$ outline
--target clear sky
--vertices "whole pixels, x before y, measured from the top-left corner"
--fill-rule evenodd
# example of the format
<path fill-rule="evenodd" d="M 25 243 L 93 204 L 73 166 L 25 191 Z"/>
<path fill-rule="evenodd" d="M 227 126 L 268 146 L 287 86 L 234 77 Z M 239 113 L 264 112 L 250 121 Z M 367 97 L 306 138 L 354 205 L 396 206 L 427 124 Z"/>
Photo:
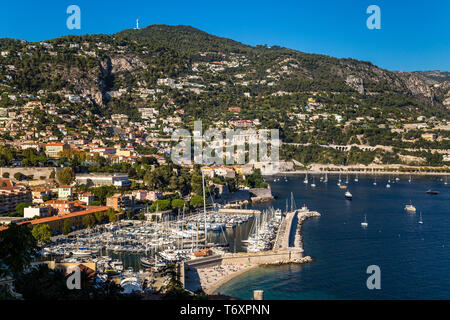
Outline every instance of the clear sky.
<path fill-rule="evenodd" d="M 189 25 L 212 34 L 233 39 L 251 45 L 261 44 L 278 45 L 310 53 L 317 53 L 340 57 L 348 57 L 369 61 L 383 68 L 408 71 L 437 69 L 450 71 L 450 0 L 278 0 L 274 1 L 232 0 L 213 1 L 161 0 L 129 0 L 125 1 L 111 0 L 107 1 L 95 0 L 44 0 L 38 1 L 4 0 L 0 5 L 0 37 L 23 39 L 30 41 L 40 41 L 70 34 L 92 34 L 99 33 L 110 34 L 126 29 L 135 27 L 136 18 L 140 18 L 140 27 L 152 24 Z M 74 4 L 81 8 L 81 30 L 68 30 L 65 22 L 69 16 L 66 12 L 67 7 Z M 381 8 L 381 29 L 369 30 L 366 25 L 366 20 L 371 15 L 366 13 L 367 7 L 373 4 Z"/>

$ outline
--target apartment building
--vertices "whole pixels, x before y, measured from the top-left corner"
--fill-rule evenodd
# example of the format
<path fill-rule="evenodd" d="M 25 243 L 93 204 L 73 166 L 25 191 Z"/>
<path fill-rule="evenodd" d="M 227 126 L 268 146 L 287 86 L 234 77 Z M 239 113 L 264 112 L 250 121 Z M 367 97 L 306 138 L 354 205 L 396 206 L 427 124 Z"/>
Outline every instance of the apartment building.
<path fill-rule="evenodd" d="M 115 194 L 115 195 L 106 199 L 106 203 L 107 207 L 113 208 L 116 211 L 124 210 L 133 209 L 135 204 L 135 196 L 131 195 L 127 195 Z"/>
<path fill-rule="evenodd" d="M 0 179 L 0 214 L 8 214 L 6 213 L 14 212 L 17 205 L 22 202 L 26 202 L 31 203 L 32 201 L 32 196 L 30 191 L 23 186 L 18 186 L 14 184 L 11 180 L 5 179 Z"/>
<path fill-rule="evenodd" d="M 45 145 L 45 153 L 47 157 L 54 158 L 58 158 L 59 156 L 59 152 L 63 151 L 64 150 L 69 150 L 70 148 L 69 144 L 61 143 L 56 142 L 58 143 L 50 143 Z"/>

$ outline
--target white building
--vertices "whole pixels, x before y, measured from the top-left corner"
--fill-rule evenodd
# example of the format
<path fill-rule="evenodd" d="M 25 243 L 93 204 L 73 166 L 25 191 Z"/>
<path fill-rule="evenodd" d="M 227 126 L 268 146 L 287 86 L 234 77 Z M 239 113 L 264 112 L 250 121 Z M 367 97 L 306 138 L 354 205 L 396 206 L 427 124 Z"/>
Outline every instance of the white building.
<path fill-rule="evenodd" d="M 48 217 L 49 215 L 49 208 L 47 207 L 28 207 L 24 208 L 24 218 L 32 218 L 36 216 L 41 217 Z"/>
<path fill-rule="evenodd" d="M 94 186 L 96 187 L 106 185 L 112 185 L 118 187 L 122 187 L 131 185 L 131 181 L 128 179 L 128 175 L 124 174 L 81 174 L 76 176 L 76 181 L 80 184 L 84 184 L 88 186 Z"/>

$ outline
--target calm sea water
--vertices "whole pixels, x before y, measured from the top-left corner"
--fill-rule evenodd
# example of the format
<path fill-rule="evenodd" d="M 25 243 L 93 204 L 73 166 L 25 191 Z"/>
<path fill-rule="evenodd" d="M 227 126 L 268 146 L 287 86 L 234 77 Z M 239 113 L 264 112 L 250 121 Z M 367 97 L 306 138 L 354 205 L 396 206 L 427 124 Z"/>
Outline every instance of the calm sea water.
<path fill-rule="evenodd" d="M 329 176 L 328 185 L 319 181 L 319 176 L 315 177 L 316 188 L 304 184 L 302 177 L 290 177 L 286 183 L 283 178 L 278 182 L 271 182 L 273 192 L 278 198 L 269 204 L 257 207 L 271 206 L 284 209 L 292 191 L 298 207 L 305 203 L 310 209 L 319 211 L 323 216 L 316 218 L 311 218 L 304 223 L 302 231 L 304 242 L 305 255 L 309 255 L 316 260 L 307 264 L 264 267 L 253 270 L 235 278 L 217 290 L 221 293 L 244 299 L 250 299 L 254 289 L 263 289 L 265 299 L 450 299 L 450 186 L 445 186 L 440 177 L 414 177 L 410 184 L 405 176 L 399 181 L 391 184 L 391 189 L 386 188 L 387 177 L 377 177 L 377 186 L 373 186 L 373 177 L 359 177 L 359 182 L 354 182 L 351 176 L 348 188 L 353 195 L 353 200 L 349 201 L 344 198 L 344 191 L 337 186 L 337 176 Z M 381 270 L 381 290 L 367 290 L 366 281 L 369 276 L 365 271 L 369 265 L 378 265 Z M 403 207 L 411 202 L 417 207 L 417 213 L 407 213 Z M 429 195 L 424 192 L 430 188 L 439 191 L 439 195 Z M 368 228 L 362 228 L 360 224 L 367 214 Z M 419 212 L 422 212 L 423 224 L 419 224 Z"/>

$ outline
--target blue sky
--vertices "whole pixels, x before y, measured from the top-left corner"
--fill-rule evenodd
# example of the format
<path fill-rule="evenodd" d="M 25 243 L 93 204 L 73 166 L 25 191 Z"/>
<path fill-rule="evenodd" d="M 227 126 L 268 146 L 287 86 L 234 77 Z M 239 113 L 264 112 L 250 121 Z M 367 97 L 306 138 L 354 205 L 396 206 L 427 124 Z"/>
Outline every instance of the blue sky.
<path fill-rule="evenodd" d="M 325 54 L 337 57 L 348 57 L 369 61 L 383 68 L 408 71 L 437 69 L 450 71 L 450 0 L 368 0 L 306 0 L 287 1 L 243 0 L 211 1 L 151 0 L 141 1 L 133 0 L 123 1 L 111 0 L 107 1 L 63 0 L 17 1 L 3 1 L 0 5 L 0 36 L 35 41 L 39 41 L 70 34 L 92 34 L 99 33 L 110 34 L 135 26 L 135 19 L 139 18 L 141 27 L 153 24 L 190 25 L 212 34 L 233 39 L 251 45 L 261 44 L 278 45 L 299 50 L 304 52 Z M 67 7 L 74 4 L 81 8 L 81 30 L 70 30 L 66 28 Z M 366 21 L 369 16 L 366 12 L 367 6 L 374 4 L 381 8 L 381 30 L 369 30 L 366 26 Z"/>

